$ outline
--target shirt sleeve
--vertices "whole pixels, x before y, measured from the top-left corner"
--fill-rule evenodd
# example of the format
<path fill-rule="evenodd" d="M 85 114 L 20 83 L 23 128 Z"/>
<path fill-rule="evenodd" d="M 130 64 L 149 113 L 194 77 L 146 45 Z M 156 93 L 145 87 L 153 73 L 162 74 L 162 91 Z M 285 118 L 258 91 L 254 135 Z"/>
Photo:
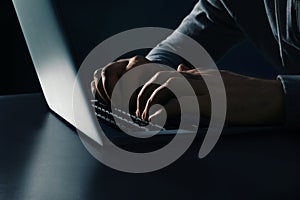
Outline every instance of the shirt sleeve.
<path fill-rule="evenodd" d="M 234 44 L 244 39 L 244 35 L 234 20 L 234 19 L 226 9 L 221 0 L 200 0 L 195 6 L 191 13 L 184 19 L 176 31 L 155 47 L 147 56 L 148 59 L 154 62 L 160 63 L 175 68 L 180 64 L 189 64 L 181 57 L 167 50 L 171 47 L 176 53 L 176 48 L 180 48 L 183 39 L 182 34 L 188 36 L 198 42 L 210 55 L 215 62 L 221 58 Z M 180 34 L 176 34 L 177 30 Z"/>
<path fill-rule="evenodd" d="M 276 78 L 281 81 L 283 88 L 285 96 L 285 125 L 286 127 L 291 129 L 296 128 L 300 128 L 300 122 L 299 124 L 300 116 L 300 88 L 300 75 L 280 75 Z"/>

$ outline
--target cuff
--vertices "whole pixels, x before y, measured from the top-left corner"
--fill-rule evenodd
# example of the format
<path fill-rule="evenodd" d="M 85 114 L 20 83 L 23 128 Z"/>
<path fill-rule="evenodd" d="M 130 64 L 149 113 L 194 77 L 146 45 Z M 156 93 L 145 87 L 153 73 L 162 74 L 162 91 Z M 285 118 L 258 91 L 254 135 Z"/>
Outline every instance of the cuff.
<path fill-rule="evenodd" d="M 285 95 L 285 126 L 288 128 L 300 128 L 300 75 L 280 75 L 276 78 L 281 81 Z"/>

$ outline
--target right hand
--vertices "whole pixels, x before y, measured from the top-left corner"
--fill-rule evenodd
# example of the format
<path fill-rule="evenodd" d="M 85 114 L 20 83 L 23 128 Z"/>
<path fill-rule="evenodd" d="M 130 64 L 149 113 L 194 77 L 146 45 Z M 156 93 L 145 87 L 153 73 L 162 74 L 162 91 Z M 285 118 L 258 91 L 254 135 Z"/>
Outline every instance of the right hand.
<path fill-rule="evenodd" d="M 136 56 L 129 59 L 122 59 L 111 63 L 102 68 L 99 69 L 94 72 L 94 79 L 91 83 L 91 89 L 95 97 L 96 98 L 103 101 L 108 104 L 110 103 L 111 99 L 111 97 L 114 87 L 122 75 L 124 74 L 131 69 L 136 67 L 140 65 L 151 63 L 152 62 L 142 56 Z M 149 70 L 147 70 L 143 73 L 149 73 Z M 137 74 L 137 77 L 141 76 Z"/>

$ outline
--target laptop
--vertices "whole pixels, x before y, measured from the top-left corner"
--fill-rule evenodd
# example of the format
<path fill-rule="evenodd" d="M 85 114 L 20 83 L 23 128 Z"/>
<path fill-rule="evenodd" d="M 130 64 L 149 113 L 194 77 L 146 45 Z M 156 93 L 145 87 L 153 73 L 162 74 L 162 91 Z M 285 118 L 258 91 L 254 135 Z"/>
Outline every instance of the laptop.
<path fill-rule="evenodd" d="M 47 103 L 50 109 L 83 133 L 83 136 L 101 145 L 105 145 L 107 140 L 99 133 L 99 124 L 109 139 L 119 142 L 130 143 L 150 140 L 152 141 L 164 138 L 172 138 L 176 134 L 188 135 L 193 133 L 198 130 L 198 134 L 206 133 L 209 120 L 201 118 L 200 124 L 191 124 L 191 129 L 179 129 L 176 125 L 177 119 L 173 119 L 164 126 L 142 120 L 133 115 L 116 107 L 112 112 L 112 108 L 100 102 L 84 89 L 77 78 L 78 66 L 77 66 L 66 34 L 63 29 L 53 3 L 51 0 L 13 0 L 13 2 L 28 47 Z M 222 132 L 231 134 L 245 132 L 246 127 L 226 127 Z M 124 133 L 124 130 L 146 136 L 142 138 L 131 137 Z M 257 130 L 268 129 L 271 127 L 250 127 L 252 131 Z M 98 66 L 91 66 L 90 72 L 92 80 L 92 73 Z M 150 137 L 153 130 L 160 133 L 153 137 Z M 115 118 L 119 119 L 120 123 L 116 123 Z M 186 116 L 187 119 L 194 116 Z M 76 101 L 74 104 L 74 97 Z M 121 131 L 120 126 L 123 127 Z"/>

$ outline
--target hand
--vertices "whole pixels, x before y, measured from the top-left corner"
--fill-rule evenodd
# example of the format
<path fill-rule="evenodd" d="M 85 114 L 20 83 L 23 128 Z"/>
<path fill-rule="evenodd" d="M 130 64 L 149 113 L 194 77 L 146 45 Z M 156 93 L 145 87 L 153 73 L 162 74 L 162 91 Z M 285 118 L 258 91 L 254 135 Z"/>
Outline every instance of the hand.
<path fill-rule="evenodd" d="M 249 77 L 226 71 L 220 71 L 224 83 L 227 97 L 227 108 L 226 123 L 237 125 L 256 125 L 277 124 L 282 122 L 284 110 L 283 101 L 283 93 L 280 81 L 274 80 L 268 80 Z M 178 115 L 179 113 L 178 105 L 174 100 L 172 94 L 166 89 L 168 85 L 174 84 L 179 86 L 184 82 L 183 78 L 179 78 L 172 72 L 158 72 L 155 76 L 146 83 L 139 93 L 137 101 L 137 109 L 136 114 L 145 119 L 152 119 L 160 114 L 161 110 L 159 110 L 153 114 L 149 114 L 150 107 L 155 104 L 163 104 L 168 113 L 172 115 Z M 201 113 L 201 115 L 210 116 L 210 96 L 203 80 L 202 76 L 211 76 L 212 74 L 208 71 L 200 72 L 196 69 L 190 70 L 182 65 L 178 67 L 178 71 L 188 80 L 194 89 L 198 99 Z M 151 84 L 156 79 L 164 80 L 166 82 L 161 86 L 155 86 Z M 180 91 L 182 96 L 180 97 L 186 100 L 188 106 L 189 96 L 193 94 L 188 94 L 184 91 Z M 214 91 L 218 92 L 218 85 L 216 85 Z"/>
<path fill-rule="evenodd" d="M 99 69 L 94 72 L 94 79 L 91 83 L 91 89 L 93 93 L 96 97 L 97 98 L 103 101 L 108 104 L 110 103 L 112 92 L 114 88 L 114 87 L 121 76 L 131 69 L 137 66 L 144 64 L 151 63 L 149 60 L 144 57 L 140 56 L 135 56 L 135 57 L 128 59 L 123 59 L 109 64 L 102 69 Z M 137 73 L 137 77 L 139 76 Z"/>
<path fill-rule="evenodd" d="M 136 115 L 146 120 L 148 119 L 150 120 L 154 117 L 160 114 L 163 110 L 157 110 L 154 114 L 150 114 L 149 111 L 150 107 L 155 104 L 159 104 L 163 105 L 167 112 L 169 117 L 180 115 L 180 111 L 178 103 L 174 95 L 168 88 L 172 87 L 177 89 L 178 98 L 179 98 L 186 103 L 186 109 L 190 114 L 194 112 L 193 108 L 188 106 L 195 104 L 188 102 L 192 100 L 191 96 L 197 95 L 198 99 L 202 98 L 201 99 L 202 106 L 205 110 L 204 115 L 209 116 L 209 108 L 210 98 L 208 94 L 207 88 L 198 70 L 194 69 L 190 70 L 187 66 L 181 65 L 177 69 L 177 71 L 162 71 L 158 72 L 147 82 L 144 85 L 140 91 L 137 98 L 137 106 Z M 194 93 L 190 93 L 182 86 L 187 83 L 187 79 L 194 89 Z M 152 84 L 155 82 L 161 82 L 164 84 L 160 85 Z M 179 75 L 183 75 L 183 77 Z"/>

